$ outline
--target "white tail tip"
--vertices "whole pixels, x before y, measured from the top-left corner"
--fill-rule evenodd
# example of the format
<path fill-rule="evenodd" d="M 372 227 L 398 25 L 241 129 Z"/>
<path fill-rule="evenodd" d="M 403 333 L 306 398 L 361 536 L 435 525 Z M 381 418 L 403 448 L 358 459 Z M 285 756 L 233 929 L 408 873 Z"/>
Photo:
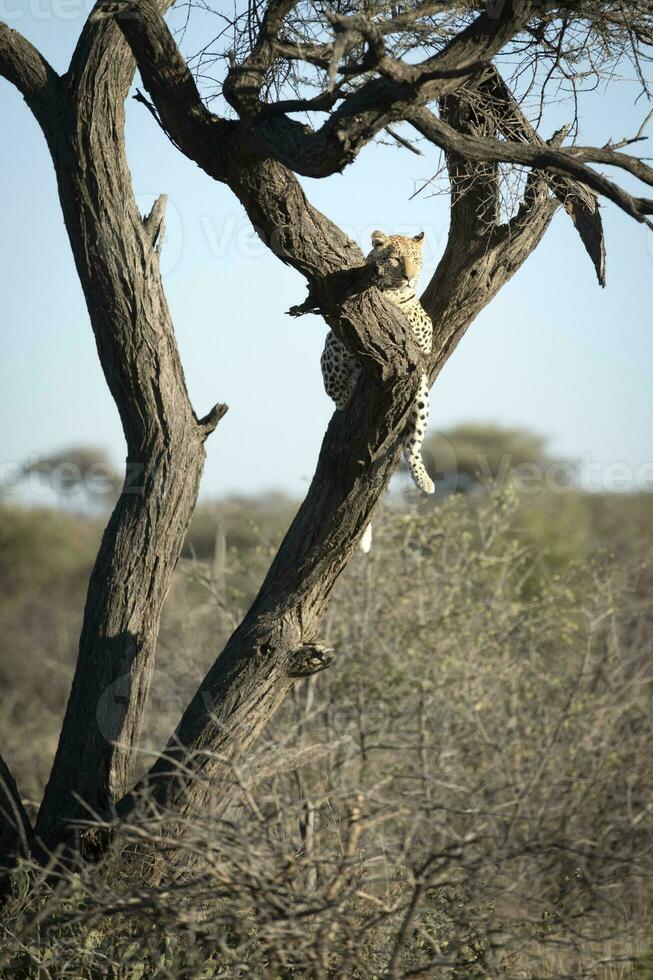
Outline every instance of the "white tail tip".
<path fill-rule="evenodd" d="M 372 542 L 372 526 L 373 525 L 369 524 L 366 529 L 360 541 L 359 547 L 362 552 L 366 554 L 370 553 Z"/>
<path fill-rule="evenodd" d="M 426 475 L 424 482 L 423 489 L 426 494 L 433 494 L 435 491 L 435 486 L 431 478 Z"/>

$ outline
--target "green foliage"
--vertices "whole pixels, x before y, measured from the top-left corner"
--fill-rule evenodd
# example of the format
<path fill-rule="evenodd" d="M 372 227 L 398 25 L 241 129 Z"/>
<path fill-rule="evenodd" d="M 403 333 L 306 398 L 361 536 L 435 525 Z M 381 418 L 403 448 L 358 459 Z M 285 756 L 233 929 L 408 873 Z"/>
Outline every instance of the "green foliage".
<path fill-rule="evenodd" d="M 545 450 L 546 440 L 530 431 L 504 428 L 487 424 L 464 423 L 426 439 L 424 448 L 427 453 L 432 453 L 440 472 L 465 478 L 461 483 L 484 484 L 489 480 L 501 482 L 515 469 L 528 463 L 544 464 L 549 460 Z"/>
<path fill-rule="evenodd" d="M 13 601 L 24 601 L 27 595 L 65 580 L 68 585 L 85 575 L 94 557 L 99 537 L 97 525 L 93 522 L 72 517 L 57 511 L 20 508 L 0 503 L 0 583 L 2 596 L 11 596 Z"/>
<path fill-rule="evenodd" d="M 3 693 L 0 709 L 0 738 L 3 752 L 21 774 L 21 789 L 28 799 L 39 799 L 57 743 L 58 734 L 73 672 L 87 581 L 100 540 L 101 528 L 97 523 L 50 510 L 27 509 L 0 504 L 0 689 Z"/>
<path fill-rule="evenodd" d="M 636 959 L 635 965 L 636 969 L 635 975 L 638 980 L 653 980 L 653 953 L 648 953 Z"/>
<path fill-rule="evenodd" d="M 226 536 L 227 547 L 237 554 L 252 557 L 252 552 L 262 551 L 266 557 L 269 552 L 275 550 L 288 527 L 297 508 L 297 504 L 281 494 L 271 494 L 258 498 L 228 497 L 215 504 L 200 505 L 195 513 L 184 548 L 184 557 L 196 557 L 205 561 L 213 558 L 217 531 L 221 526 Z"/>

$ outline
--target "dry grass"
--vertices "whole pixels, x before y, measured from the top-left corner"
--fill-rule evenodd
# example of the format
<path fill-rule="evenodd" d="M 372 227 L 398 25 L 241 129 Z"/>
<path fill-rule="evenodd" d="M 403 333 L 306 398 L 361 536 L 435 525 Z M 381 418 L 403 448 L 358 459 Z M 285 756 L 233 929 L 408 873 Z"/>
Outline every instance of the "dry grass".
<path fill-rule="evenodd" d="M 329 672 L 299 684 L 249 760 L 235 771 L 231 807 L 204 811 L 184 824 L 145 811 L 119 831 L 104 861 L 58 881 L 24 865 L 15 875 L 15 896 L 2 921 L 0 975 L 27 977 L 369 977 L 522 978 L 549 977 L 644 978 L 652 976 L 650 917 L 653 856 L 650 570 L 637 559 L 598 557 L 554 569 L 523 533 L 524 514 L 513 494 L 498 492 L 478 502 L 455 498 L 424 517 L 388 512 L 376 522 L 373 554 L 356 560 L 338 590 L 324 635 L 339 655 Z M 157 749 L 242 602 L 247 566 L 238 550 L 220 546 L 213 562 L 186 561 L 178 577 L 162 630 L 159 686 L 154 688 L 154 723 L 144 735 L 142 764 Z"/>

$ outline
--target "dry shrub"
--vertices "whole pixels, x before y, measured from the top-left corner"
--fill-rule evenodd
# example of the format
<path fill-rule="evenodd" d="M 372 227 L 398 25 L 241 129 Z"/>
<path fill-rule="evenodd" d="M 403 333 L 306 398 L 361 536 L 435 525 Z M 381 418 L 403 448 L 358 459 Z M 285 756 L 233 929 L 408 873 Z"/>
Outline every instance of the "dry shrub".
<path fill-rule="evenodd" d="M 387 512 L 376 521 L 373 554 L 356 559 L 336 594 L 324 637 L 339 653 L 331 671 L 299 683 L 250 759 L 232 771 L 232 793 L 216 786 L 211 805 L 184 822 L 146 809 L 119 830 L 103 861 L 73 874 L 53 867 L 48 875 L 24 865 L 15 874 L 15 895 L 3 918 L 0 975 L 24 977 L 352 977 L 646 977 L 649 973 L 653 827 L 651 745 L 651 620 L 648 571 L 638 563 L 599 557 L 554 574 L 521 532 L 518 502 L 510 492 L 497 492 L 479 501 L 454 498 L 426 517 Z M 176 662 L 197 664 L 199 648 L 208 656 L 217 630 L 228 628 L 231 582 L 243 575 L 233 556 L 210 566 L 192 562 L 167 614 L 175 629 L 162 639 L 163 669 L 171 677 Z M 192 607 L 194 629 L 185 651 L 183 624 Z M 161 732 L 143 747 L 156 749 Z"/>

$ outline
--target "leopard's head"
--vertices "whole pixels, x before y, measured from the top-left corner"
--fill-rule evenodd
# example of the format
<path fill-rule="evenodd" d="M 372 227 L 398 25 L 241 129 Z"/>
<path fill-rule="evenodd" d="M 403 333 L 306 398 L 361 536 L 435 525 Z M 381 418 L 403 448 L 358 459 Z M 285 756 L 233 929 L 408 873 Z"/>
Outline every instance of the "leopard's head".
<path fill-rule="evenodd" d="M 372 250 L 366 260 L 376 263 L 380 273 L 380 288 L 393 290 L 407 288 L 415 289 L 422 269 L 424 237 L 423 231 L 413 237 L 409 236 L 389 235 L 377 230 L 372 233 Z"/>

